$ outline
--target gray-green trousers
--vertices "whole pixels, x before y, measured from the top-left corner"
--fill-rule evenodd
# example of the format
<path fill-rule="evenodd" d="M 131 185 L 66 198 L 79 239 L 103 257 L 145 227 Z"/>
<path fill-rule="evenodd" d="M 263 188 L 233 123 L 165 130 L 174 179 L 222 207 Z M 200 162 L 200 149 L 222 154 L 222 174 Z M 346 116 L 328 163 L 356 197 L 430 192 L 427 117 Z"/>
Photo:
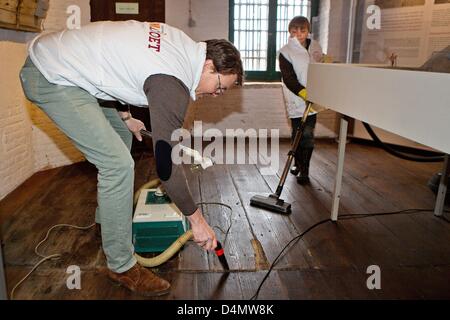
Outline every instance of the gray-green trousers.
<path fill-rule="evenodd" d="M 134 162 L 130 154 L 132 139 L 132 134 L 120 118 L 117 111 L 113 109 L 100 107 L 96 99 L 86 91 L 78 87 L 64 86 L 49 83 L 28 57 L 20 73 L 21 81 L 26 97 L 41 108 L 72 141 L 90 163 L 94 164 L 98 170 L 98 207 L 96 213 L 96 222 L 101 223 L 103 249 L 106 255 L 108 268 L 115 272 L 124 272 L 131 268 L 136 262 L 132 240 L 132 208 L 134 180 Z"/>

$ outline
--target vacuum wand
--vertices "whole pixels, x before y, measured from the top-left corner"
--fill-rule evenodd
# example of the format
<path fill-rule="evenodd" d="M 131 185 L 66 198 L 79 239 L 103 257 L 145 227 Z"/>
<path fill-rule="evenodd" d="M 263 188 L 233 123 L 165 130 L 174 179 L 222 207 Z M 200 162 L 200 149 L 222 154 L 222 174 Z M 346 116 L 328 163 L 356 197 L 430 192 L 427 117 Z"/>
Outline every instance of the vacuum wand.
<path fill-rule="evenodd" d="M 203 157 L 198 151 L 182 145 L 180 144 L 179 146 L 181 150 L 182 150 L 184 154 L 194 159 L 194 163 L 192 164 L 191 165 L 191 171 L 201 169 L 205 170 L 209 167 L 214 165 L 214 161 L 211 159 L 207 157 Z M 141 135 L 151 138 L 153 138 L 152 134 L 153 133 L 145 129 L 141 129 L 140 132 Z"/>
<path fill-rule="evenodd" d="M 224 254 L 224 250 L 220 242 L 218 240 L 217 242 L 217 247 L 215 248 L 215 252 L 224 270 L 228 271 L 229 269 L 230 271 L 228 263 Z"/>
<path fill-rule="evenodd" d="M 250 200 L 250 204 L 253 206 L 262 208 L 277 212 L 284 214 L 291 214 L 291 204 L 286 202 L 280 198 L 290 167 L 296 151 L 300 143 L 306 123 L 308 116 L 312 109 L 312 103 L 309 101 L 307 101 L 307 106 L 304 111 L 300 126 L 297 130 L 294 141 L 288 154 L 288 157 L 285 166 L 275 193 L 266 196 L 254 195 Z"/>
<path fill-rule="evenodd" d="M 312 103 L 307 100 L 307 106 L 302 117 L 300 126 L 297 130 L 295 138 L 291 149 L 288 154 L 288 158 L 278 185 L 276 191 L 276 196 L 280 197 L 285 182 L 293 159 L 296 151 L 300 143 L 306 123 L 309 114 L 312 108 Z"/>

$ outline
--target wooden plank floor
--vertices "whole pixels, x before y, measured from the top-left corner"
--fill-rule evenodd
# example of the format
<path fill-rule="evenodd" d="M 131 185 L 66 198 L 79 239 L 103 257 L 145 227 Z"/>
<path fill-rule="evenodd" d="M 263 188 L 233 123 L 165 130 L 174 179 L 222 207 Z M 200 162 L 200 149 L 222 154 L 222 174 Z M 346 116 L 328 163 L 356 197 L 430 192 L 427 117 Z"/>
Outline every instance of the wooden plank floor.
<path fill-rule="evenodd" d="M 409 215 L 380 216 L 326 223 L 316 228 L 284 254 L 261 289 L 258 299 L 450 299 L 450 224 L 428 212 Z M 222 231 L 232 226 L 225 242 L 225 250 L 232 272 L 228 275 L 224 275 L 215 255 L 204 252 L 190 241 L 179 254 L 164 265 L 154 270 L 172 282 L 171 294 L 158 299 L 250 299 L 279 251 L 295 236 L 315 223 L 329 216 L 337 156 L 337 144 L 322 141 L 317 143 L 311 165 L 311 185 L 299 186 L 293 176 L 289 174 L 282 197 L 293 204 L 293 214 L 287 217 L 249 206 L 250 196 L 272 192 L 276 188 L 289 145 L 285 143 L 280 146 L 280 167 L 278 175 L 262 175 L 260 165 L 217 165 L 197 175 L 187 170 L 191 190 L 197 202 L 223 202 L 232 207 L 233 212 L 224 207 L 212 204 L 202 205 L 206 218 L 215 229 L 220 240 L 225 241 Z M 0 202 L 0 220 L 9 291 L 40 259 L 34 252 L 34 247 L 45 235 L 49 227 L 60 222 L 86 226 L 93 222 L 96 205 L 96 170 L 88 162 L 37 173 Z M 440 170 L 441 164 L 415 163 L 397 159 L 373 147 L 349 144 L 347 148 L 340 213 L 353 214 L 394 211 L 411 208 L 434 208 L 434 196 L 426 184 L 431 175 Z M 92 229 L 85 231 L 62 229 L 53 233 L 40 250 L 47 254 L 62 252 L 62 260 L 45 262 L 16 291 L 17 299 L 144 299 L 112 284 L 97 270 L 105 265 L 104 257 Z M 136 155 L 136 188 L 148 180 L 156 177 L 154 160 L 150 153 Z M 66 267 L 77 264 L 82 270 L 81 290 L 69 290 L 66 286 Z M 366 285 L 367 269 L 371 265 L 378 265 L 381 270 L 381 290 L 369 290 Z"/>

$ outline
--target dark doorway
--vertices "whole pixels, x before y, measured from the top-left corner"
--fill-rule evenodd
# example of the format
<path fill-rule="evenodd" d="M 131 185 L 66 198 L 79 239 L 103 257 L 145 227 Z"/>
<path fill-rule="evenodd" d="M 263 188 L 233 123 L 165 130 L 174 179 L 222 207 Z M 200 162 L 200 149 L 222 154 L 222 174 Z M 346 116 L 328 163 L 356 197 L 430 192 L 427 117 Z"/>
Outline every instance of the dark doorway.
<path fill-rule="evenodd" d="M 115 1 L 111 0 L 90 0 L 91 14 L 91 22 L 105 20 L 120 21 L 131 20 L 144 21 L 161 22 L 165 22 L 165 0 L 134 0 L 136 1 L 125 0 Z M 138 8 L 138 14 L 121 14 L 116 12 L 116 3 L 124 3 L 137 4 Z"/>

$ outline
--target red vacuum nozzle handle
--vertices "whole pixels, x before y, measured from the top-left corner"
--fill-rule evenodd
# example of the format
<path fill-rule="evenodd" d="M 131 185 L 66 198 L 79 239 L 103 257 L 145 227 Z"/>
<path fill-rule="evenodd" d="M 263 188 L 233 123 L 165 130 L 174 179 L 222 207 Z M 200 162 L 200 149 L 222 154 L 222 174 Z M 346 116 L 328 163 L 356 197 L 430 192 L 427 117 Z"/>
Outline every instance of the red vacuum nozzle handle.
<path fill-rule="evenodd" d="M 221 256 L 225 255 L 224 254 L 224 250 L 220 242 L 218 241 L 217 240 L 217 245 L 215 249 L 215 252 L 218 257 Z"/>
<path fill-rule="evenodd" d="M 226 258 L 224 254 L 224 250 L 220 242 L 218 240 L 217 243 L 217 247 L 215 248 L 215 252 L 218 257 L 219 260 L 221 264 L 224 269 L 225 270 L 229 270 L 229 266 L 227 262 Z"/>

